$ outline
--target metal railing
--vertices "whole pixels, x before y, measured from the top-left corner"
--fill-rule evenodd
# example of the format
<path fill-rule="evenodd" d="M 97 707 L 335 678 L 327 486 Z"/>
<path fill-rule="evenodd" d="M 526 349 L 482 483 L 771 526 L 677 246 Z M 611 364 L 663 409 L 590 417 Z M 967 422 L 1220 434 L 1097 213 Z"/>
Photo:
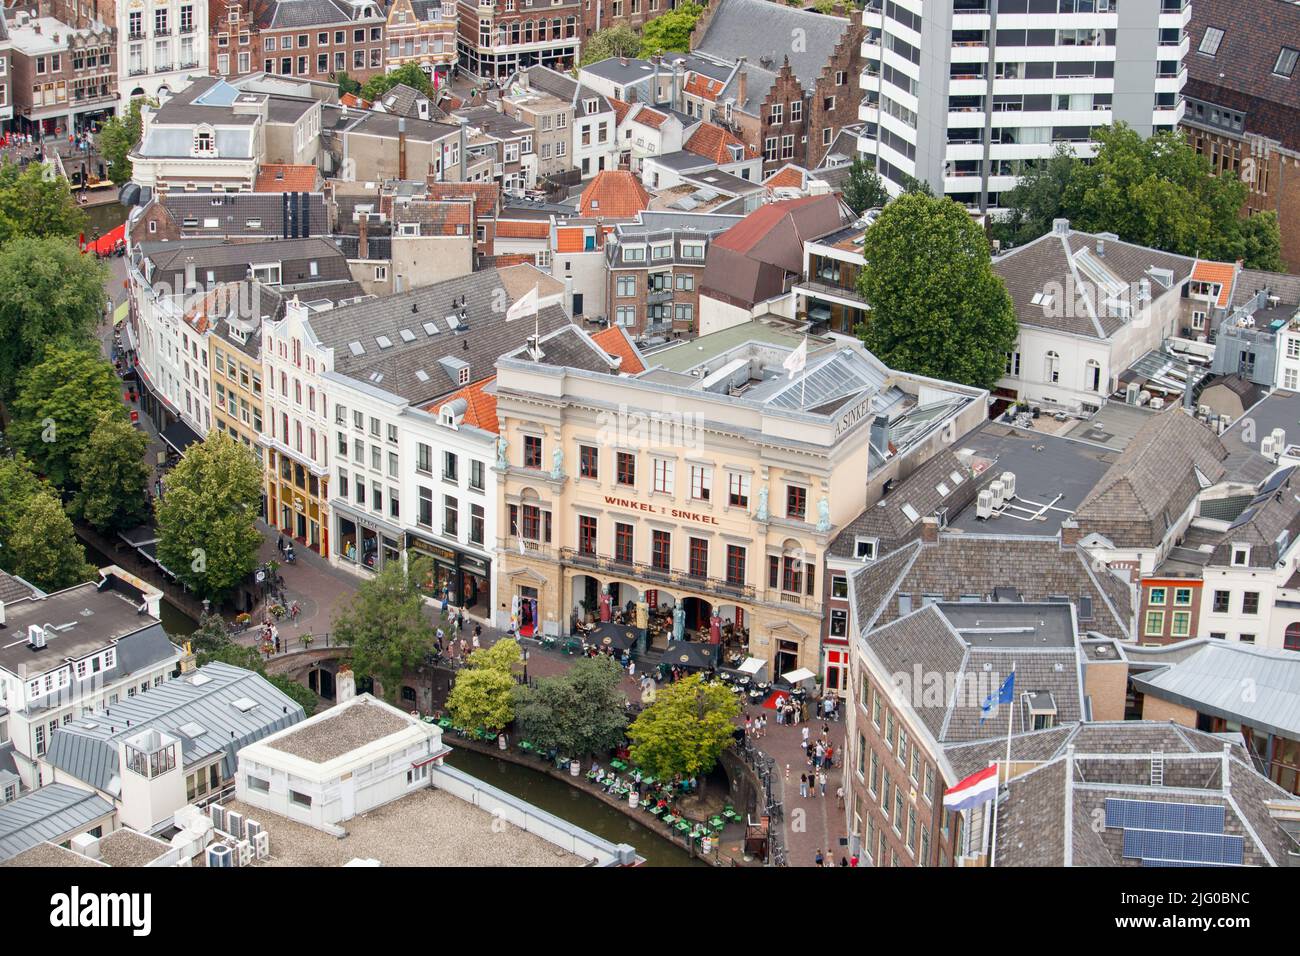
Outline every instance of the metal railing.
<path fill-rule="evenodd" d="M 755 587 L 687 572 L 661 568 L 634 561 L 622 561 L 609 556 L 585 552 L 570 548 L 560 548 L 560 560 L 569 565 L 635 577 L 667 585 L 675 585 L 739 600 L 756 601 Z"/>

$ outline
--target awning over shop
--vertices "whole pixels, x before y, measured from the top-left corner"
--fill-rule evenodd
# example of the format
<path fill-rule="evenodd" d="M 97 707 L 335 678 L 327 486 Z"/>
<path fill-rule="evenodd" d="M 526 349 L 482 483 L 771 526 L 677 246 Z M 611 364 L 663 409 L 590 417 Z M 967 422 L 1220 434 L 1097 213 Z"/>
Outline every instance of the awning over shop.
<path fill-rule="evenodd" d="M 182 421 L 175 421 L 162 430 L 161 435 L 164 442 L 179 454 L 183 454 L 189 446 L 201 440 L 197 433 Z"/>
<path fill-rule="evenodd" d="M 749 657 L 742 662 L 738 669 L 742 673 L 752 676 L 758 675 L 766 665 L 766 661 L 764 659 Z"/>
<path fill-rule="evenodd" d="M 130 303 L 129 300 L 125 300 L 117 306 L 113 314 L 113 323 L 115 326 L 120 324 L 126 319 L 129 314 Z"/>

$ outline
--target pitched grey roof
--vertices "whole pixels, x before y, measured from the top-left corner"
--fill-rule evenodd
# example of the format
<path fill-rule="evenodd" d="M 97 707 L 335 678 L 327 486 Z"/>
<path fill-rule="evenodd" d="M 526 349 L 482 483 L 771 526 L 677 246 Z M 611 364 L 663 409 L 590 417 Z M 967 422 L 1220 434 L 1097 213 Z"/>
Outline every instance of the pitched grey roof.
<path fill-rule="evenodd" d="M 1085 552 L 1077 548 L 1062 549 L 1057 539 L 998 538 L 962 533 L 941 533 L 937 542 L 927 543 L 915 540 L 850 576 L 857 627 L 864 633 L 899 618 L 899 595 L 906 595 L 914 608 L 929 594 L 945 601 L 958 601 L 965 594 L 987 599 L 998 588 L 1013 588 L 1027 602 L 1045 601 L 1061 595 L 1078 608 L 1080 630 L 1093 630 L 1121 640 L 1131 636 L 1133 623 L 1131 602 L 1119 588 L 1106 588 Z M 1087 617 L 1082 600 L 1091 604 L 1091 618 Z"/>
<path fill-rule="evenodd" d="M 1300 532 L 1300 500 L 1293 486 L 1296 468 L 1292 466 L 1281 470 L 1262 484 L 1258 493 L 1220 536 L 1206 565 L 1225 567 L 1232 565 L 1233 544 L 1250 545 L 1248 567 L 1272 568 L 1279 563 Z"/>
<path fill-rule="evenodd" d="M 259 24 L 265 29 L 287 29 L 306 28 L 350 22 L 355 18 L 354 9 L 348 5 L 330 0 L 272 0 L 259 18 Z"/>
<path fill-rule="evenodd" d="M 447 114 L 428 97 L 411 86 L 400 83 L 394 86 L 379 99 L 385 111 L 397 116 L 420 118 L 417 104 L 422 100 L 427 104 L 428 112 L 426 119 L 437 120 L 444 119 Z"/>
<path fill-rule="evenodd" d="M 534 66 L 521 70 L 518 75 L 526 76 L 529 87 L 556 97 L 573 106 L 575 118 L 614 111 L 607 97 L 583 85 L 575 79 L 544 66 Z M 586 100 L 597 99 L 596 109 L 589 113 L 586 108 Z"/>
<path fill-rule="evenodd" d="M 17 600 L 39 596 L 41 592 L 21 579 L 0 570 L 0 601 L 8 603 Z"/>
<path fill-rule="evenodd" d="M 1197 642 L 1201 646 L 1195 652 L 1165 667 L 1132 676 L 1133 683 L 1146 694 L 1257 729 L 1300 741 L 1300 655 L 1292 651 L 1274 651 L 1207 638 Z M 1243 694 L 1242 687 L 1252 687 L 1255 693 Z"/>
<path fill-rule="evenodd" d="M 761 72 L 769 76 L 768 82 L 756 84 L 754 75 L 748 80 L 750 92 L 758 85 L 762 91 L 757 94 L 760 102 L 770 88 L 772 78 L 788 55 L 792 70 L 806 90 L 810 90 L 830 58 L 841 37 L 852 25 L 849 19 L 826 15 L 764 0 L 718 0 L 718 5 L 704 33 L 694 44 L 694 51 L 729 61 L 745 57 L 755 73 Z M 802 37 L 803 43 L 791 43 L 791 37 Z"/>
<path fill-rule="evenodd" d="M 1293 305 L 1300 304 L 1300 275 L 1243 269 L 1239 273 L 1234 287 L 1230 308 L 1235 310 L 1246 304 L 1257 292 L 1267 289 L 1270 294 L 1278 297 L 1283 305 Z"/>
<path fill-rule="evenodd" d="M 1098 292 L 1097 301 L 1083 293 L 1099 286 L 1099 279 L 1089 276 L 1089 269 L 1124 291 L 1121 297 L 1127 300 L 1134 285 L 1148 278 L 1153 302 L 1189 278 L 1195 259 L 1108 238 L 1104 238 L 1104 255 L 1097 255 L 1099 236 L 1070 229 L 1066 234 L 1049 233 L 993 259 L 993 267 L 1011 294 L 1019 323 L 1103 340 L 1113 336 L 1132 321 L 1106 303 L 1106 293 Z M 1173 271 L 1173 284 L 1167 289 L 1149 273 L 1152 267 Z M 1035 305 L 1034 296 L 1051 290 L 1056 292 L 1049 301 Z M 1132 301 L 1133 314 L 1137 314 L 1138 303 Z"/>
<path fill-rule="evenodd" d="M 192 258 L 199 281 L 206 284 L 205 273 L 212 270 L 215 282 L 238 281 L 245 279 L 252 264 L 281 263 L 281 287 L 351 279 L 351 273 L 342 252 L 336 244 L 322 237 L 300 239 L 272 239 L 250 242 L 229 242 L 200 239 L 142 243 L 139 247 L 143 255 L 152 260 L 154 266 L 153 281 L 171 283 L 174 288 L 184 287 L 183 273 Z M 311 273 L 310 262 L 316 262 L 316 276 Z M 182 274 L 181 281 L 177 281 L 177 272 Z"/>
<path fill-rule="evenodd" d="M 508 357 L 514 360 L 603 373 L 616 374 L 617 367 L 609 355 L 597 345 L 583 329 L 573 324 L 566 324 L 541 337 L 540 346 L 543 353 L 541 359 L 535 359 L 529 354 L 526 345 L 510 353 Z"/>
<path fill-rule="evenodd" d="M 1226 447 L 1212 431 L 1179 409 L 1173 409 L 1149 419 L 1074 512 L 1083 534 L 1100 533 L 1118 547 L 1151 548 L 1158 544 L 1203 488 L 1218 481 L 1225 473 Z"/>
<path fill-rule="evenodd" d="M 161 202 L 185 234 L 200 236 L 262 237 L 289 238 L 296 234 L 300 237 L 329 236 L 330 230 L 323 194 L 253 193 L 204 194 L 174 192 L 163 195 Z M 214 228 L 205 224 L 210 218 L 218 221 Z M 186 218 L 196 221 L 194 226 L 184 226 Z"/>
<path fill-rule="evenodd" d="M 56 782 L 25 794 L 13 801 L 0 806 L 0 861 L 9 859 L 37 844 L 52 840 L 61 840 L 65 835 L 83 832 L 95 821 L 114 812 L 114 807 L 100 796 L 78 787 Z"/>
<path fill-rule="evenodd" d="M 417 403 L 431 401 L 459 388 L 458 363 L 468 363 L 471 383 L 493 375 L 497 358 L 523 344 L 536 328 L 531 318 L 506 322 L 505 311 L 493 310 L 512 301 L 500 269 L 487 269 L 440 283 L 314 315 L 309 320 L 313 332 L 323 345 L 334 349 L 335 372 Z M 558 304 L 541 308 L 538 324 L 544 334 L 571 322 Z M 451 331 L 463 296 L 465 301 L 467 333 Z M 379 336 L 391 344 L 381 347 Z"/>
<path fill-rule="evenodd" d="M 117 747 L 118 741 L 147 729 L 163 731 L 182 740 L 183 765 L 189 766 L 220 753 L 224 779 L 233 778 L 238 749 L 304 719 L 303 708 L 257 673 L 222 663 L 211 663 L 179 678 L 170 680 L 142 694 L 120 700 L 104 712 L 82 717 L 54 731 L 46 758 L 56 768 L 98 790 L 115 796 L 121 793 Z M 234 705 L 243 697 L 257 705 L 246 712 Z M 204 729 L 191 737 L 185 730 L 193 723 Z"/>

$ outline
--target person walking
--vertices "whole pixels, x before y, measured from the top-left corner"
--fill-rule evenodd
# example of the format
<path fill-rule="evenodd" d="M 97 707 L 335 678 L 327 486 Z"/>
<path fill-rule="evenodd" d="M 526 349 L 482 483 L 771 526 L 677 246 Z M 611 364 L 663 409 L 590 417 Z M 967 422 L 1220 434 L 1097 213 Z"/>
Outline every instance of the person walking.
<path fill-rule="evenodd" d="M 277 546 L 279 553 L 283 556 L 285 549 L 285 540 L 282 534 L 278 538 Z"/>
<path fill-rule="evenodd" d="M 809 741 L 809 729 L 807 725 L 801 727 L 802 743 L 806 748 Z"/>
<path fill-rule="evenodd" d="M 800 797 L 806 799 L 808 796 L 808 775 L 805 773 L 801 773 L 800 784 Z"/>
<path fill-rule="evenodd" d="M 636 668 L 635 660 L 630 660 L 628 664 L 628 677 L 634 677 Z"/>
<path fill-rule="evenodd" d="M 815 855 L 815 866 L 820 867 L 824 867 L 824 857 L 821 849 L 818 848 Z"/>
<path fill-rule="evenodd" d="M 842 786 L 838 786 L 836 795 L 837 799 L 837 808 L 842 809 L 845 807 L 845 801 L 844 790 Z"/>
<path fill-rule="evenodd" d="M 817 777 L 820 790 L 820 794 L 823 799 L 826 795 L 827 787 L 827 776 L 824 770 L 822 770 Z"/>

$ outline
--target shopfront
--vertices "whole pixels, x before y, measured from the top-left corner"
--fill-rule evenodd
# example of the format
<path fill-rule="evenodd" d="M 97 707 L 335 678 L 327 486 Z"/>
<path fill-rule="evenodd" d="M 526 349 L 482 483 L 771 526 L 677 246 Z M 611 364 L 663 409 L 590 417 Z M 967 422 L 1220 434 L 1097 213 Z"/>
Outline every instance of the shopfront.
<path fill-rule="evenodd" d="M 424 588 L 437 600 L 446 592 L 450 603 L 478 616 L 487 616 L 490 612 L 490 585 L 491 563 L 489 559 L 427 540 L 409 531 L 405 537 L 409 561 L 424 559 L 430 561 L 431 569 Z"/>
<path fill-rule="evenodd" d="M 343 561 L 376 573 L 392 562 L 401 562 L 402 530 L 370 517 L 342 507 L 335 501 L 334 506 L 338 555 Z"/>

